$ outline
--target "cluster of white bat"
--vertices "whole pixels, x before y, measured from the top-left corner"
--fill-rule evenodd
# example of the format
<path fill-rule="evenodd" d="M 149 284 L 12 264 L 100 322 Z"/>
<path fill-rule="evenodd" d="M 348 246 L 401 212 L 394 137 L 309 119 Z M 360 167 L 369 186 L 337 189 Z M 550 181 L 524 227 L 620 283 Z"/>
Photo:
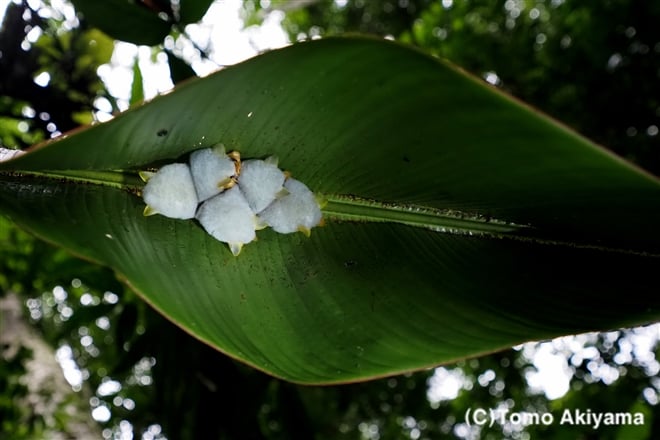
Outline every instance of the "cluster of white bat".
<path fill-rule="evenodd" d="M 243 245 L 256 239 L 256 230 L 270 227 L 277 232 L 286 234 L 300 231 L 309 236 L 311 228 L 320 224 L 322 219 L 320 206 L 313 192 L 305 185 L 278 168 L 276 159 L 271 157 L 264 160 L 254 159 L 242 161 L 238 152 L 225 153 L 224 146 L 196 150 L 190 156 L 189 163 L 176 163 L 165 165 L 156 172 L 141 172 L 141 177 L 147 182 L 142 193 L 146 205 L 144 215 L 160 214 L 169 218 L 182 219 L 196 218 L 205 230 L 216 239 L 227 244 L 234 255 L 239 254 Z"/>

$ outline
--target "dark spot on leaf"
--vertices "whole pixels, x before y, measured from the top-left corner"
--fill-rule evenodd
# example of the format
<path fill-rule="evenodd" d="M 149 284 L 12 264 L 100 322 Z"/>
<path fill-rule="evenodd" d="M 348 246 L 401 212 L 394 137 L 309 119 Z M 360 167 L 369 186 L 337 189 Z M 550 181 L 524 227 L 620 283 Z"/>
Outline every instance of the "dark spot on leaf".
<path fill-rule="evenodd" d="M 168 130 L 166 129 L 161 129 L 157 132 L 157 136 L 160 137 L 166 136 L 168 134 Z"/>
<path fill-rule="evenodd" d="M 352 260 L 348 260 L 344 262 L 344 266 L 349 269 L 354 268 L 358 264 L 356 261 Z"/>
<path fill-rule="evenodd" d="M 407 163 L 410 163 L 411 162 L 410 158 L 404 155 L 403 157 L 403 161 Z"/>

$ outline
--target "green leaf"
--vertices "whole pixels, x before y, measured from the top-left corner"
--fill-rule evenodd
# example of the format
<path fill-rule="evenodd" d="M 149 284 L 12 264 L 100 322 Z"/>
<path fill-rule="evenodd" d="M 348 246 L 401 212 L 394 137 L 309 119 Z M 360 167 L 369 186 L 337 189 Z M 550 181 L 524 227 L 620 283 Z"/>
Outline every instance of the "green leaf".
<path fill-rule="evenodd" d="M 207 11 L 210 6 L 213 2 L 213 0 L 182 0 L 180 3 L 180 8 L 179 12 L 180 20 L 183 24 L 195 23 L 201 20 Z"/>
<path fill-rule="evenodd" d="M 196 74 L 192 67 L 172 52 L 171 50 L 165 49 L 166 55 L 167 53 L 168 64 L 170 71 L 170 75 L 173 83 L 177 84 L 185 80 L 196 76 Z"/>
<path fill-rule="evenodd" d="M 129 104 L 133 106 L 143 101 L 144 99 L 144 91 L 143 78 L 141 70 L 139 64 L 139 57 L 136 56 L 133 65 L 133 80 L 131 88 L 131 94 Z"/>
<path fill-rule="evenodd" d="M 0 166 L 0 210 L 26 229 L 81 256 L 112 267 L 155 308 L 196 337 L 235 358 L 279 377 L 303 383 L 331 383 L 363 380 L 486 353 L 529 340 L 656 321 L 660 316 L 660 300 L 655 273 L 660 262 L 660 185 L 657 180 L 561 126 L 449 65 L 393 43 L 360 39 L 326 39 L 271 52 L 186 85 L 104 123 L 67 135 Z M 329 201 L 324 209 L 325 227 L 315 228 L 310 238 L 265 230 L 235 258 L 223 243 L 213 240 L 196 222 L 144 216 L 136 170 L 158 163 L 185 159 L 188 152 L 220 142 L 245 158 L 278 155 L 280 165 Z"/>
<path fill-rule="evenodd" d="M 654 422 L 653 418 L 654 414 L 648 406 L 637 400 L 629 409 L 627 413 L 619 414 L 619 418 L 624 422 L 619 424 L 620 426 L 617 430 L 615 440 L 638 439 L 642 440 L 651 438 L 652 428 Z M 630 420 L 626 418 L 630 416 Z"/>
<path fill-rule="evenodd" d="M 157 14 L 143 6 L 127 0 L 71 0 L 77 11 L 81 13 L 90 24 L 116 39 L 140 45 L 147 45 L 151 46 L 160 44 L 170 31 L 170 23 L 160 18 Z"/>
<path fill-rule="evenodd" d="M 637 401 L 628 409 L 627 414 L 625 413 L 619 415 L 620 419 L 626 421 L 623 423 L 619 423 L 620 427 L 617 429 L 616 440 L 625 440 L 631 438 L 640 439 L 647 439 L 651 438 L 651 431 L 653 424 L 653 413 L 649 407 L 640 401 Z M 630 422 L 626 417 L 630 416 Z"/>

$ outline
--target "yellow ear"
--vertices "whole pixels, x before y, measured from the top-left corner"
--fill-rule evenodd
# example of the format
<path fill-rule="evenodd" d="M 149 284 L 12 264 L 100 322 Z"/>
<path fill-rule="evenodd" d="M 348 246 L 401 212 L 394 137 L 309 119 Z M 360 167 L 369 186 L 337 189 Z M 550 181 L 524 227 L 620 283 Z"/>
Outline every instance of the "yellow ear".
<path fill-rule="evenodd" d="M 220 180 L 217 185 L 218 189 L 222 189 L 225 190 L 230 188 L 234 186 L 236 183 L 235 179 L 231 177 L 227 177 L 227 178 Z"/>
<path fill-rule="evenodd" d="M 149 205 L 146 205 L 143 211 L 143 215 L 145 216 L 149 216 L 154 215 L 159 213 Z"/>
<path fill-rule="evenodd" d="M 305 236 L 309 238 L 311 235 L 311 231 L 310 229 L 303 226 L 298 226 L 298 231 L 302 232 Z"/>
<path fill-rule="evenodd" d="M 146 171 L 139 171 L 139 176 L 144 182 L 148 182 L 149 179 L 155 174 L 154 172 Z"/>
<path fill-rule="evenodd" d="M 240 152 L 234 150 L 228 153 L 227 154 L 227 155 L 230 159 L 234 161 L 235 169 L 235 175 L 236 177 L 240 175 L 241 169 L 241 159 Z"/>
<path fill-rule="evenodd" d="M 277 200 L 282 198 L 290 194 L 290 191 L 288 190 L 284 187 L 282 187 L 275 195 L 275 199 Z"/>
<path fill-rule="evenodd" d="M 327 206 L 328 202 L 328 200 L 321 194 L 315 194 L 314 196 L 317 204 L 318 204 L 321 209 L 325 208 Z"/>
<path fill-rule="evenodd" d="M 241 161 L 241 157 L 240 152 L 236 151 L 237 150 L 233 150 L 228 153 L 227 154 L 228 157 L 233 160 L 239 162 Z"/>
<path fill-rule="evenodd" d="M 224 144 L 220 143 L 212 147 L 212 151 L 216 154 L 220 156 L 224 156 L 226 154 L 226 150 L 225 149 Z"/>
<path fill-rule="evenodd" d="M 254 220 L 255 226 L 255 230 L 262 230 L 268 227 L 268 224 L 264 222 L 261 218 L 255 215 Z"/>
<path fill-rule="evenodd" d="M 243 243 L 228 243 L 230 250 L 234 256 L 238 256 L 240 253 L 243 246 Z"/>
<path fill-rule="evenodd" d="M 273 155 L 268 157 L 263 161 L 265 162 L 273 165 L 278 166 L 278 162 L 279 160 L 277 156 Z"/>

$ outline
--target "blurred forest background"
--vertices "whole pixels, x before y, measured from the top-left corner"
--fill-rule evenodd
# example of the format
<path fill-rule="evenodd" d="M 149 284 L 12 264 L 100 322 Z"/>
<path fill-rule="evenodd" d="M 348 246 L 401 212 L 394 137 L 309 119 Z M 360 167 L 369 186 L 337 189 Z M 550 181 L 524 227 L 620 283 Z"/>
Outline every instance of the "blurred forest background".
<path fill-rule="evenodd" d="M 205 346 L 162 318 L 116 279 L 111 271 L 76 259 L 16 229 L 9 221 L 0 217 L 0 439 L 73 438 L 212 439 L 401 439 L 472 438 L 641 439 L 660 438 L 659 326 L 589 334 L 521 346 L 495 354 L 434 369 L 365 383 L 328 387 L 302 387 L 280 381 L 238 363 Z M 280 20 L 291 42 L 347 33 L 359 33 L 394 39 L 449 60 L 545 112 L 652 173 L 660 173 L 660 3 L 629 0 L 245 0 L 240 7 L 246 27 L 259 26 L 272 17 Z M 181 50 L 178 41 L 190 39 L 185 26 L 200 20 L 212 1 L 179 0 L 194 6 L 183 16 L 177 2 L 151 0 L 129 7 L 96 8 L 93 1 L 73 0 L 79 14 L 72 18 L 61 12 L 63 0 L 16 1 L 9 3 L 0 30 L 0 148 L 21 149 L 97 119 L 104 113 L 116 113 L 123 106 L 99 77 L 99 67 L 110 61 L 116 39 L 152 46 L 153 57 L 166 54 L 173 84 L 195 75 L 191 60 L 208 58 L 208 46 L 196 42 L 192 55 Z M 525 426 L 509 424 L 470 428 L 463 422 L 464 411 L 480 407 L 559 414 L 566 407 L 599 412 L 639 411 L 645 415 L 645 426 L 601 427 L 597 432 L 589 426 Z M 569 386 L 557 395 L 547 394 L 533 380 L 541 353 L 565 371 Z M 130 105 L 144 99 L 144 73 L 134 64 Z M 128 4 L 118 0 L 107 4 Z"/>

